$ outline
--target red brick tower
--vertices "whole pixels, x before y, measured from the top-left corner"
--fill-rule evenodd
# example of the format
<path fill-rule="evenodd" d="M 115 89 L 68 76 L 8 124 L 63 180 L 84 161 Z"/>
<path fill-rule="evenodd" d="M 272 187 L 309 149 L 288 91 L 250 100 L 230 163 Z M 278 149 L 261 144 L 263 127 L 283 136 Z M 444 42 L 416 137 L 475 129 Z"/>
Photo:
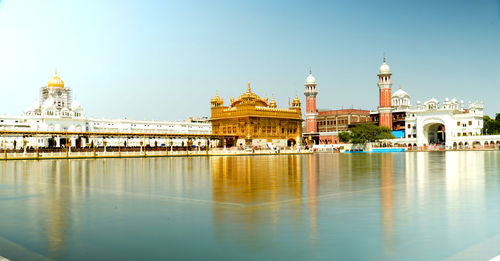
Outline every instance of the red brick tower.
<path fill-rule="evenodd" d="M 378 76 L 379 78 L 378 84 L 379 90 L 379 105 L 378 109 L 379 113 L 379 126 L 384 126 L 392 129 L 392 114 L 391 97 L 392 93 L 391 88 L 392 87 L 390 67 L 386 64 L 386 60 L 384 56 L 383 64 L 380 67 Z"/>
<path fill-rule="evenodd" d="M 306 121 L 306 129 L 305 134 L 312 134 L 317 133 L 317 115 L 318 115 L 316 107 L 316 98 L 317 94 L 315 77 L 313 76 L 311 70 L 309 75 L 306 79 L 304 95 L 306 96 L 306 111 L 305 115 Z"/>

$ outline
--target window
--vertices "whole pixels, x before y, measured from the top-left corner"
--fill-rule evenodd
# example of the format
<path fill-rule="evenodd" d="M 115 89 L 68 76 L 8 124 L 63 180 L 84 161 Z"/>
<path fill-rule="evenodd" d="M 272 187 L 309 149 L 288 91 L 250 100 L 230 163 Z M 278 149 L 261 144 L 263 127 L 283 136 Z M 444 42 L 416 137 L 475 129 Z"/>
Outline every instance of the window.
<path fill-rule="evenodd" d="M 472 121 L 469 121 L 469 126 L 473 125 L 472 124 Z"/>
<path fill-rule="evenodd" d="M 459 121 L 457 122 L 457 126 L 460 126 L 461 125 Z"/>
<path fill-rule="evenodd" d="M 461 133 L 457 133 L 457 136 L 461 136 Z"/>
<path fill-rule="evenodd" d="M 411 124 L 408 124 L 408 128 L 410 129 L 411 128 Z"/>

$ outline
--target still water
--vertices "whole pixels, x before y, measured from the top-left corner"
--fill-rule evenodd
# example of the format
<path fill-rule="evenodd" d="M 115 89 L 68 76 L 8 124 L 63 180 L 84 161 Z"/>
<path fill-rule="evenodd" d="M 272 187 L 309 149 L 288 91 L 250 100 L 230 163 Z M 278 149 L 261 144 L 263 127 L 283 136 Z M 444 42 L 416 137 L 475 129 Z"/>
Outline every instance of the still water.
<path fill-rule="evenodd" d="M 260 259 L 297 260 L 486 260 L 500 254 L 500 152 L 428 152 L 377 154 L 328 154 L 276 156 L 113 159 L 18 161 L 0 162 L 0 255 L 15 260 L 252 260 Z"/>

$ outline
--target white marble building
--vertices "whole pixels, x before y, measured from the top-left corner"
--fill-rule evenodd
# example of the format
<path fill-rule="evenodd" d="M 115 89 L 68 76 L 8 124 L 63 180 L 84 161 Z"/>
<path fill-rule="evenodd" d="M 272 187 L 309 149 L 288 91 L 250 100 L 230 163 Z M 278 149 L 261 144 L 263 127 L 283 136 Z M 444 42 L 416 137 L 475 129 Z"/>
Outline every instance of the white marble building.
<path fill-rule="evenodd" d="M 63 80 L 56 74 L 50 78 L 46 86 L 42 87 L 40 91 L 40 100 L 35 100 L 30 107 L 25 110 L 22 116 L 0 116 L 0 130 L 17 131 L 57 131 L 80 132 L 104 132 L 123 133 L 194 134 L 211 134 L 211 123 L 207 120 L 201 120 L 191 119 L 187 121 L 153 121 L 118 119 L 102 119 L 87 117 L 81 104 L 77 101 L 72 101 L 71 89 L 65 86 Z M 18 147 L 22 145 L 23 139 L 18 141 L 19 137 L 10 136 L 1 142 L 8 148 L 13 147 L 13 140 L 17 141 Z M 48 146 L 49 140 L 47 138 L 38 140 L 38 146 Z M 33 138 L 29 138 L 27 146 L 33 146 L 34 141 Z M 155 144 L 165 144 L 165 139 L 161 140 L 157 140 Z M 131 139 L 129 144 L 131 145 L 140 142 Z M 56 147 L 61 145 L 59 139 L 56 140 Z M 182 142 L 182 140 L 175 140 L 176 144 Z M 80 143 L 82 147 L 85 143 Z"/>
<path fill-rule="evenodd" d="M 434 98 L 422 103 L 418 100 L 415 106 L 411 105 L 410 96 L 401 88 L 392 95 L 392 104 L 394 111 L 405 111 L 405 138 L 391 140 L 392 144 L 397 144 L 415 147 L 421 147 L 431 145 L 440 145 L 447 149 L 458 148 L 471 148 L 476 145 L 500 144 L 500 136 L 481 135 L 481 131 L 483 127 L 483 104 L 476 102 L 470 102 L 466 105 L 464 101 L 459 101 L 456 99 L 449 100 L 447 97 L 442 103 Z"/>

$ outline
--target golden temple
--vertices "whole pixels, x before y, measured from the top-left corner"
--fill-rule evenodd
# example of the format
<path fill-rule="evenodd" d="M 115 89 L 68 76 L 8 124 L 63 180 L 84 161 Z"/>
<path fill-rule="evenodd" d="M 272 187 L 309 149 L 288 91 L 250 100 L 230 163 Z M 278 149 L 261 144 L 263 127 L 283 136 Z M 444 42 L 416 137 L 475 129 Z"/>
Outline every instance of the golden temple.
<path fill-rule="evenodd" d="M 237 99 L 231 98 L 231 104 L 225 107 L 223 99 L 217 95 L 211 99 L 211 112 L 212 134 L 229 134 L 238 136 L 237 145 L 240 146 L 250 145 L 262 148 L 272 146 L 280 147 L 293 146 L 300 142 L 302 133 L 302 125 L 301 102 L 297 95 L 294 98 L 288 109 L 277 108 L 277 104 L 274 98 L 268 103 L 268 99 L 260 97 L 251 90 L 250 83 L 248 83 L 247 91 Z"/>

